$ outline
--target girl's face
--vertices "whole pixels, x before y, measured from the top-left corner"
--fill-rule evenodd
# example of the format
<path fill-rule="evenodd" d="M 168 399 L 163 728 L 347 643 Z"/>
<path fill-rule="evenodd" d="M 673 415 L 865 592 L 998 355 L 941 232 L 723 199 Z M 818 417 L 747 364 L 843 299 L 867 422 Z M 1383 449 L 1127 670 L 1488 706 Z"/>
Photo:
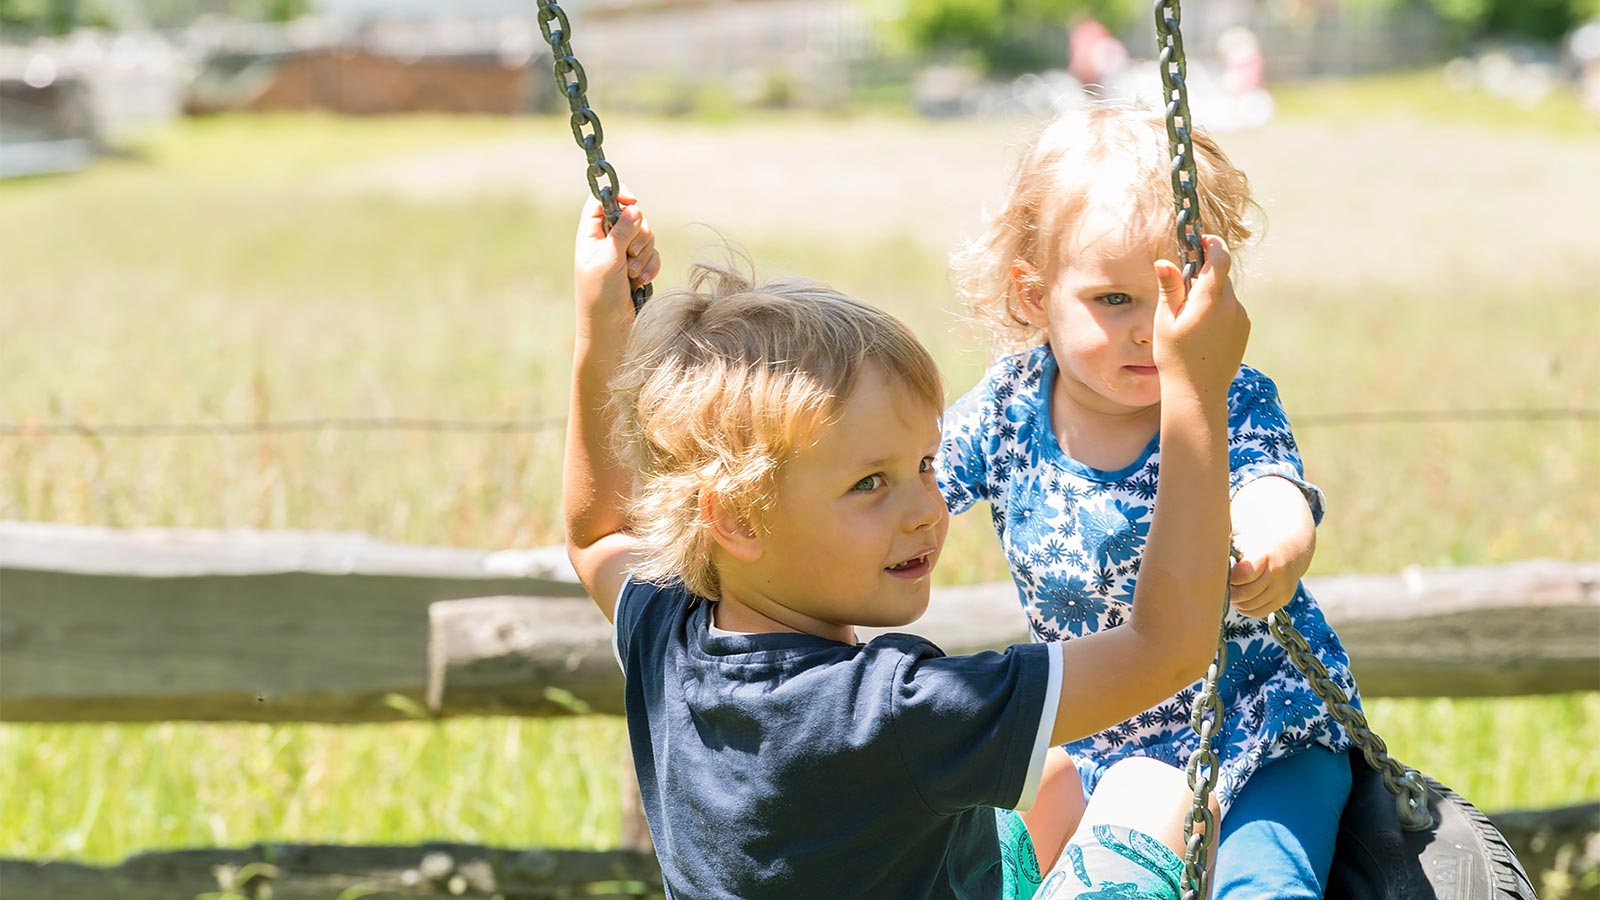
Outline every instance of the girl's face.
<path fill-rule="evenodd" d="M 1152 345 L 1154 315 L 1160 294 L 1153 264 L 1160 258 L 1159 243 L 1143 235 L 1127 233 L 1126 216 L 1093 203 L 1064 238 L 1047 284 L 1023 298 L 1022 309 L 1029 323 L 1045 331 L 1059 368 L 1056 393 L 1086 411 L 1110 416 L 1145 411 L 1160 402 L 1160 392 Z"/>

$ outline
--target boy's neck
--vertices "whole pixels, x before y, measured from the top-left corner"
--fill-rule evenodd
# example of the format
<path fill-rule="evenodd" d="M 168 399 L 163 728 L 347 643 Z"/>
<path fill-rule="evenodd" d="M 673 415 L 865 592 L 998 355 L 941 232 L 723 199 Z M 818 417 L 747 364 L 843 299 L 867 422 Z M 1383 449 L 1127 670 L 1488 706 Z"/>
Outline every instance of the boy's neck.
<path fill-rule="evenodd" d="M 753 634 L 776 633 L 802 633 L 850 644 L 856 643 L 855 627 L 825 622 L 788 609 L 765 598 L 741 598 L 740 593 L 725 586 L 721 593 L 721 599 L 711 607 L 712 623 L 717 627 L 727 631 Z"/>

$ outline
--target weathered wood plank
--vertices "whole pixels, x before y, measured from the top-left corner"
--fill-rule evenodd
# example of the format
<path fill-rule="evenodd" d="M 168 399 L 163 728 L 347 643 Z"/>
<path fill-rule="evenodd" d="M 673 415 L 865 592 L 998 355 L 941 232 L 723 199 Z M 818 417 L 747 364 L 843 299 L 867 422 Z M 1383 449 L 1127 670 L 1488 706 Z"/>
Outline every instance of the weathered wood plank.
<path fill-rule="evenodd" d="M 1539 561 L 1495 567 L 1409 571 L 1398 576 L 1341 576 L 1310 579 L 1312 593 L 1330 598 L 1323 607 L 1351 653 L 1359 683 L 1366 696 L 1496 696 L 1600 689 L 1600 592 L 1595 589 L 1598 565 Z M 597 711 L 610 711 L 620 702 L 621 683 L 603 620 L 574 610 L 519 598 L 483 598 L 437 604 L 432 611 L 436 641 L 430 668 L 429 698 L 440 713 L 483 709 L 502 697 L 501 711 L 520 711 L 511 696 L 532 694 L 526 682 L 532 673 L 592 673 L 593 682 L 563 677 L 560 689 Z M 925 616 L 906 630 L 925 635 L 950 653 L 971 653 L 1028 639 L 1012 584 L 994 583 L 937 590 Z M 862 630 L 865 637 L 889 629 Z"/>
<path fill-rule="evenodd" d="M 0 721 L 71 721 L 217 720 L 354 722 L 399 719 L 427 708 L 440 715 L 485 714 L 550 715 L 620 711 L 620 676 L 612 659 L 607 625 L 583 596 L 559 547 L 506 553 L 384 544 L 356 535 L 239 532 L 119 531 L 0 521 Z M 1600 563 L 1533 561 L 1501 566 L 1308 579 L 1312 589 L 1350 650 L 1367 696 L 1485 696 L 1600 689 Z M 928 615 L 911 627 L 954 654 L 998 647 L 1027 638 L 1013 586 L 998 583 L 936 590 Z"/>
<path fill-rule="evenodd" d="M 229 891 L 240 897 L 271 897 L 275 900 L 332 900 L 337 897 L 395 898 L 451 896 L 516 900 L 551 900 L 575 897 L 662 897 L 661 876 L 653 854 L 632 851 L 518 850 L 443 843 L 407 847 L 383 846 L 262 845 L 233 849 L 201 849 L 139 854 L 114 867 L 0 858 L 0 880 L 7 900 L 171 900 Z"/>
<path fill-rule="evenodd" d="M 0 719 L 15 721 L 150 721 L 154 720 L 379 721 L 413 716 L 424 704 L 429 605 L 439 600 L 505 593 L 582 596 L 562 551 L 550 549 L 511 554 L 387 544 L 357 535 L 302 533 L 133 531 L 0 522 Z"/>

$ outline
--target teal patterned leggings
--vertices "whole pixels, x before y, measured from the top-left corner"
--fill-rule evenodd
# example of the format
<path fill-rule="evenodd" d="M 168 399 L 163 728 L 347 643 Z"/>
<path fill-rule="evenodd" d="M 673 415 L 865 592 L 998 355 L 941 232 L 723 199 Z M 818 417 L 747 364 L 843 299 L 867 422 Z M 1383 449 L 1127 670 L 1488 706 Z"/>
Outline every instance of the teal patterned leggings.
<path fill-rule="evenodd" d="M 1055 867 L 1042 876 L 1034 848 L 1020 816 L 1009 810 L 996 810 L 1004 874 L 1003 900 L 1178 900 L 1183 861 L 1167 847 L 1143 832 L 1119 826 L 1095 825 L 1088 834 L 1075 836 L 1067 845 Z"/>

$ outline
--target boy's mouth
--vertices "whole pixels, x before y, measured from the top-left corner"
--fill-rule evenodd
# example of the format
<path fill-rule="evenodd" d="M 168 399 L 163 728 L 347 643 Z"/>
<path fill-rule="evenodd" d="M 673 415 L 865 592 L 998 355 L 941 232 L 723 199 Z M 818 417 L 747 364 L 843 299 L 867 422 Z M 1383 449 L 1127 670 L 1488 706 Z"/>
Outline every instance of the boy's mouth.
<path fill-rule="evenodd" d="M 920 555 L 906 560 L 900 563 L 886 567 L 885 571 L 897 577 L 912 578 L 919 578 L 932 571 L 936 550 L 928 550 Z"/>

